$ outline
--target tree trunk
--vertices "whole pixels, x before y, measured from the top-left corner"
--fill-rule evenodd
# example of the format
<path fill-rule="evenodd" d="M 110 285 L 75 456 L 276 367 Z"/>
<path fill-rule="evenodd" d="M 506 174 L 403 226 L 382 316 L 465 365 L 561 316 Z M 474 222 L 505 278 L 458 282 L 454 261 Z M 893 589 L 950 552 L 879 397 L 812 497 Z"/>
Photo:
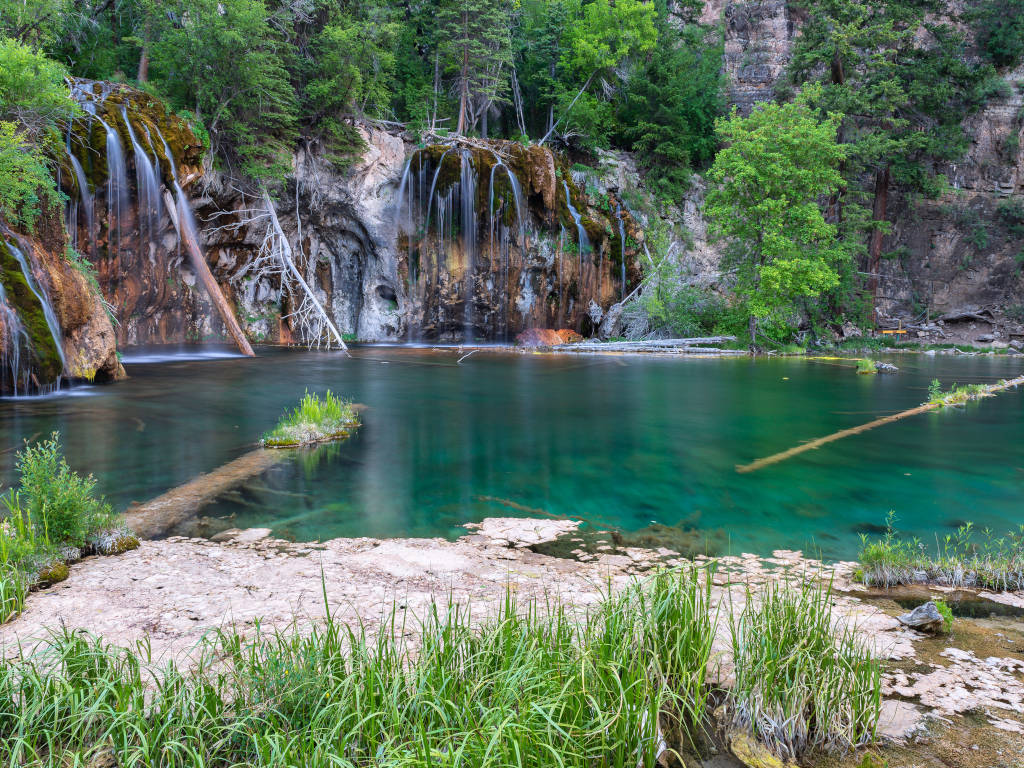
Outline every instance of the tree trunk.
<path fill-rule="evenodd" d="M 254 357 L 254 353 L 220 287 L 212 273 L 198 243 L 193 237 L 189 226 L 178 226 L 178 233 L 188 252 L 193 269 L 222 318 L 229 333 L 242 353 L 247 356 Z M 169 211 L 175 209 L 175 203 L 169 192 L 165 191 L 165 203 Z M 179 221 L 184 214 L 180 211 L 178 215 Z"/>
<path fill-rule="evenodd" d="M 467 45 L 464 49 L 463 60 L 461 74 L 460 93 L 460 103 L 458 121 L 456 131 L 456 135 L 462 135 L 466 128 L 468 93 L 468 81 L 469 53 Z"/>
<path fill-rule="evenodd" d="M 757 350 L 756 336 L 757 330 L 757 318 L 753 315 L 751 315 L 748 320 L 748 330 L 750 337 L 750 350 L 753 352 Z"/>
<path fill-rule="evenodd" d="M 315 306 L 340 348 L 348 354 L 348 348 L 341 334 L 324 308 L 316 298 L 308 284 L 292 259 L 290 244 L 280 224 L 274 204 L 265 188 L 263 194 L 263 201 L 265 205 L 273 227 L 281 244 L 280 258 Z"/>
<path fill-rule="evenodd" d="M 873 322 L 877 322 L 877 314 L 876 305 L 882 247 L 884 234 L 880 224 L 886 220 L 888 191 L 890 179 L 890 170 L 888 164 L 882 169 L 876 173 L 875 191 L 873 209 L 873 220 L 876 224 L 871 234 L 869 253 L 868 271 L 869 275 L 869 288 L 872 304 L 872 316 Z"/>
<path fill-rule="evenodd" d="M 486 105 L 481 112 L 481 138 L 485 140 L 488 138 L 488 115 L 489 109 Z"/>
<path fill-rule="evenodd" d="M 145 83 L 148 79 L 149 58 L 147 46 L 143 46 L 140 56 L 137 74 L 137 81 L 140 83 Z"/>

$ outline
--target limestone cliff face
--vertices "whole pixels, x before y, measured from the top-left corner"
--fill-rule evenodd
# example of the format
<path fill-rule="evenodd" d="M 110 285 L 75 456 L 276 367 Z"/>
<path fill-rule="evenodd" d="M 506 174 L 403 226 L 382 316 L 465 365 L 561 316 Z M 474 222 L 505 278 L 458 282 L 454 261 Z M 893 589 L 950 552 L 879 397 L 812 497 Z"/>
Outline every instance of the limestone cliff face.
<path fill-rule="evenodd" d="M 587 195 L 573 179 L 566 162 L 542 148 L 497 141 L 417 148 L 384 131 L 363 129 L 366 151 L 349 168 L 337 168 L 315 146 L 294 156 L 294 174 L 279 191 L 275 208 L 300 270 L 341 331 L 364 341 L 427 341 L 504 340 L 533 325 L 585 328 L 591 300 L 605 309 L 621 297 L 623 281 L 634 286 L 640 275 L 639 257 L 643 234 L 611 188 Z M 218 224 L 203 229 L 204 247 L 214 272 L 238 304 L 240 319 L 252 338 L 289 343 L 310 340 L 292 315 L 291 297 L 281 295 L 279 275 L 259 266 L 266 229 L 255 202 L 217 174 L 208 174 L 191 192 L 198 219 Z"/>

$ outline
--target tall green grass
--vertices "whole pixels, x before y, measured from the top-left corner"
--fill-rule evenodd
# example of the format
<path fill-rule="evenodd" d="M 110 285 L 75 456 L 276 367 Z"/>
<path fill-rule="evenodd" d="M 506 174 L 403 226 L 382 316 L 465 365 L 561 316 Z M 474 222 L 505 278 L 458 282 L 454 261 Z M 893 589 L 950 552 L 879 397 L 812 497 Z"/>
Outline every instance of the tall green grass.
<path fill-rule="evenodd" d="M 660 755 L 696 753 L 707 736 L 709 696 L 722 697 L 707 681 L 717 620 L 711 606 L 711 582 L 707 570 L 665 571 L 580 613 L 557 602 L 519 601 L 510 589 L 492 616 L 475 621 L 468 607 L 432 604 L 418 620 L 395 605 L 371 631 L 359 624 L 346 625 L 331 615 L 308 630 L 265 631 L 258 626 L 248 637 L 230 628 L 206 637 L 195 650 L 191 669 L 153 666 L 145 644 L 134 650 L 117 649 L 83 634 L 60 631 L 36 649 L 0 663 L 0 761 L 7 765 L 52 766 L 115 764 L 122 766 L 332 766 L 404 768 L 501 768 L 509 767 L 654 768 Z M 829 705 L 827 728 L 844 727 L 845 694 L 865 695 L 839 686 L 874 682 L 877 696 L 877 679 L 843 677 L 836 673 L 824 681 L 833 698 L 816 694 L 822 706 Z M 852 645 L 830 645 L 814 632 L 800 656 L 814 672 L 838 666 Z M 810 743 L 858 743 L 857 739 L 818 738 L 826 717 L 819 711 L 804 728 L 815 734 Z M 755 670 L 748 651 L 737 654 L 745 692 L 749 673 L 769 671 L 763 653 Z M 742 628 L 768 629 L 772 640 L 793 640 L 743 614 Z M 823 610 L 824 603 L 806 599 L 793 605 L 794 612 Z M 822 629 L 804 616 L 795 617 L 799 629 Z M 861 734 L 873 732 L 873 723 L 863 721 Z"/>
<path fill-rule="evenodd" d="M 579 617 L 558 603 L 519 602 L 511 590 L 494 616 L 475 623 L 467 608 L 432 605 L 419 622 L 393 607 L 376 633 L 331 618 L 308 631 L 257 631 L 252 638 L 228 629 L 206 639 L 197 650 L 195 667 L 189 675 L 172 665 L 156 670 L 147 661 L 147 652 L 116 649 L 79 633 L 59 632 L 37 650 L 0 664 L 0 758 L 5 764 L 64 766 L 111 758 L 121 765 L 377 766 L 494 768 L 508 766 L 653 767 L 669 733 L 690 740 L 703 723 L 709 689 L 705 680 L 714 629 L 708 613 L 709 584 L 705 574 L 683 570 L 636 586 Z"/>
<path fill-rule="evenodd" d="M 274 429 L 264 434 L 261 443 L 267 447 L 292 447 L 345 438 L 360 425 L 359 418 L 351 403 L 340 399 L 328 390 L 324 397 L 307 392 L 297 406 L 283 415 Z"/>
<path fill-rule="evenodd" d="M 838 627 L 832 612 L 831 586 L 807 582 L 799 590 L 771 583 L 756 595 L 749 595 L 744 609 L 730 621 L 735 681 L 728 700 L 734 726 L 750 731 L 780 757 L 796 759 L 813 750 L 844 751 L 873 741 L 881 704 L 880 689 L 881 667 L 848 624 Z"/>
<path fill-rule="evenodd" d="M 978 532 L 970 522 L 960 526 L 955 533 L 935 538 L 934 545 L 929 545 L 917 538 L 901 539 L 894 529 L 895 517 L 889 515 L 885 535 L 873 540 L 863 535 L 859 556 L 861 580 L 867 585 L 885 587 L 924 582 L 934 582 L 955 587 L 976 587 L 1000 591 L 1024 590 L 1024 525 L 999 537 L 987 528 Z"/>

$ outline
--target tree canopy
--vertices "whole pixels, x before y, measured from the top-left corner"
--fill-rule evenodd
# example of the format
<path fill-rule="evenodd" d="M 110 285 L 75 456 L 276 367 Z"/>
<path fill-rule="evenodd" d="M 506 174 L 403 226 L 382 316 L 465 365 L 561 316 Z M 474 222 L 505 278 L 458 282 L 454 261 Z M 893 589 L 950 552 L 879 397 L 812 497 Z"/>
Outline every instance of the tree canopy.
<path fill-rule="evenodd" d="M 838 168 L 848 151 L 835 137 L 843 116 L 833 112 L 822 120 L 803 98 L 795 103 L 758 105 L 747 118 L 734 111 L 728 119 L 720 119 L 716 124 L 723 144 L 708 175 L 714 186 L 708 191 L 705 210 L 715 233 L 729 242 L 729 266 L 735 269 L 736 295 L 748 308 L 750 343 L 756 347 L 758 323 L 786 321 L 799 298 L 817 296 L 839 284 L 838 264 L 847 254 L 837 238 L 837 226 L 826 221 L 819 200 L 837 191 L 843 180 Z"/>

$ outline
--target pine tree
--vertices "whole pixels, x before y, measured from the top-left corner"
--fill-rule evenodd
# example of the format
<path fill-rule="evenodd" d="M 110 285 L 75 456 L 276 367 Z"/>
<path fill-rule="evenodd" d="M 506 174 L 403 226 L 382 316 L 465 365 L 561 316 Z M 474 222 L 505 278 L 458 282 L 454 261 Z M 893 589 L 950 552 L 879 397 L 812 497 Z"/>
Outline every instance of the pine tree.
<path fill-rule="evenodd" d="M 442 42 L 441 53 L 449 68 L 454 72 L 453 83 L 458 96 L 458 113 L 456 133 L 460 135 L 480 124 L 482 134 L 487 135 L 487 122 L 489 114 L 495 106 L 507 101 L 509 71 L 511 63 L 511 4 L 506 0 L 443 0 L 438 11 L 438 19 Z"/>

